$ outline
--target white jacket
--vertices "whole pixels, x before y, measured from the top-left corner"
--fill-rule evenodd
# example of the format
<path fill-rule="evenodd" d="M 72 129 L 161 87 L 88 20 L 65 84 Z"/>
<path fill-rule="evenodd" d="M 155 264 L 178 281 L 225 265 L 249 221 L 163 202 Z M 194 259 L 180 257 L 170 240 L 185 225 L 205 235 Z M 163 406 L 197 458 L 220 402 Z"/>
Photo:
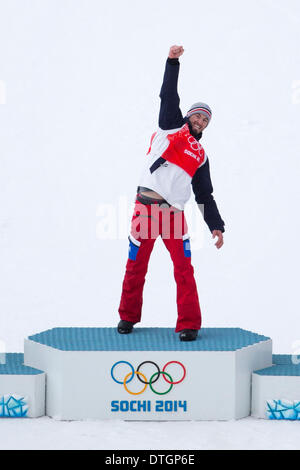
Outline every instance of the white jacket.
<path fill-rule="evenodd" d="M 159 128 L 156 133 L 152 136 L 150 147 L 147 155 L 145 159 L 144 167 L 139 178 L 139 186 L 146 187 L 158 193 L 170 204 L 178 209 L 183 210 L 185 204 L 189 199 L 191 195 L 191 188 L 192 174 L 207 161 L 207 156 L 203 148 L 189 132 L 187 124 L 180 128 L 169 130 L 163 130 Z M 175 156 L 180 158 L 180 166 L 172 161 L 169 155 L 172 146 L 174 150 L 174 144 L 177 146 Z M 152 173 L 150 169 L 161 156 L 164 160 Z M 169 137 L 173 134 L 177 134 L 173 136 L 174 142 L 170 142 Z M 181 147 L 178 150 L 178 141 Z"/>

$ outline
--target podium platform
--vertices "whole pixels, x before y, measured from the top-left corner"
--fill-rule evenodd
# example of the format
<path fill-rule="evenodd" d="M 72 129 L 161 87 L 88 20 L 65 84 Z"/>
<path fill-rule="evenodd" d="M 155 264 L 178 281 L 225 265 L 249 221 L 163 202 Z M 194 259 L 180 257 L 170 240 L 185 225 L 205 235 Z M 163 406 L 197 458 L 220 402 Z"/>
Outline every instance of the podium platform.
<path fill-rule="evenodd" d="M 55 328 L 30 336 L 24 343 L 24 365 L 44 371 L 47 377 L 46 396 L 46 414 L 59 420 L 110 419 L 137 420 L 227 420 L 243 418 L 249 415 L 251 410 L 251 379 L 253 371 L 266 368 L 272 365 L 272 340 L 264 336 L 238 328 L 203 328 L 195 342 L 180 342 L 177 334 L 170 328 L 148 328 L 136 327 L 131 335 L 119 335 L 115 328 Z"/>
<path fill-rule="evenodd" d="M 251 413 L 253 417 L 277 420 L 300 420 L 300 365 L 298 357 L 294 357 L 291 355 L 279 355 L 273 354 L 272 366 L 261 370 L 254 371 L 252 377 L 252 409 Z"/>
<path fill-rule="evenodd" d="M 45 374 L 43 371 L 30 367 L 24 365 L 24 357 L 23 353 L 7 353 L 2 355 L 0 366 L 0 417 L 5 418 L 12 418 L 29 417 L 36 418 L 45 414 Z"/>

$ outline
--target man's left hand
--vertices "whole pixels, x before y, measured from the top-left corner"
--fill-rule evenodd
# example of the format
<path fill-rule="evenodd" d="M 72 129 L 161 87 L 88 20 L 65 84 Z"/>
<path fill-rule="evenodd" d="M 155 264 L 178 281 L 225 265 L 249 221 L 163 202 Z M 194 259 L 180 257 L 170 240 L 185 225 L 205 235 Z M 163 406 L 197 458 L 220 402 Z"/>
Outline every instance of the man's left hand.
<path fill-rule="evenodd" d="M 218 239 L 216 243 L 215 242 L 215 246 L 219 249 L 223 246 L 224 242 L 223 237 L 223 233 L 219 230 L 213 230 L 212 234 L 212 238 L 213 238 L 217 237 Z"/>

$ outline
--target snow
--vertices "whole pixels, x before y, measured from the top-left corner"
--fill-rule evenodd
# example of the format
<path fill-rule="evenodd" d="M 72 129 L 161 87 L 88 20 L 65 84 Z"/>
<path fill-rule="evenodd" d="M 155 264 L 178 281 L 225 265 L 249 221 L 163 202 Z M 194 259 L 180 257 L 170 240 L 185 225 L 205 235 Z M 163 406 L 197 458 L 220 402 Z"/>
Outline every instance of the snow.
<path fill-rule="evenodd" d="M 236 326 L 272 337 L 275 353 L 294 353 L 300 339 L 300 318 L 298 313 L 299 153 L 300 69 L 298 49 L 299 40 L 300 6 L 298 0 L 227 0 L 191 0 L 186 6 L 179 0 L 151 1 L 53 0 L 1 1 L 0 30 L 1 58 L 0 81 L 0 309 L 1 313 L 0 338 L 8 351 L 22 351 L 24 337 L 57 326 L 114 326 L 118 319 L 117 311 L 127 255 L 127 229 L 142 159 L 157 123 L 158 97 L 166 57 L 171 44 L 182 44 L 186 50 L 181 60 L 179 88 L 183 113 L 195 101 L 206 101 L 213 109 L 213 118 L 201 141 L 210 159 L 215 198 L 226 224 L 225 246 L 217 251 L 191 199 L 187 211 L 192 240 L 192 256 L 203 315 L 203 326 Z M 235 422 L 178 422 L 174 423 L 134 422 L 57 422 L 46 417 L 35 420 L 0 420 L 0 448 L 166 448 L 297 448 L 298 423 L 261 421 L 250 418 Z M 176 318 L 176 294 L 172 265 L 163 244 L 158 240 L 150 261 L 144 297 L 143 326 L 173 326 Z M 101 239 L 104 212 L 111 207 L 110 239 Z"/>
<path fill-rule="evenodd" d="M 232 450 L 245 449 L 276 450 L 299 449 L 299 421 L 271 421 L 248 418 L 236 421 L 218 422 L 207 421 L 197 422 L 150 422 L 100 421 L 56 421 L 47 417 L 35 419 L 0 419 L 0 449 L 12 450 L 16 449 L 45 450 L 144 450 L 177 450 Z"/>

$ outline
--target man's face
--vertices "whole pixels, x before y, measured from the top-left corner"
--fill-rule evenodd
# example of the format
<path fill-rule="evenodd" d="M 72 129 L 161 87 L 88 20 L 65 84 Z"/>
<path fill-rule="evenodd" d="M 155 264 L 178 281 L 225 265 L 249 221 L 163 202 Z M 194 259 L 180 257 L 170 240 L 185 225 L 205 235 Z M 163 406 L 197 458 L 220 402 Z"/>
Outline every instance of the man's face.
<path fill-rule="evenodd" d="M 199 134 L 201 132 L 207 127 L 208 123 L 209 122 L 207 117 L 205 115 L 198 113 L 190 116 L 189 119 L 192 129 L 195 134 Z"/>

